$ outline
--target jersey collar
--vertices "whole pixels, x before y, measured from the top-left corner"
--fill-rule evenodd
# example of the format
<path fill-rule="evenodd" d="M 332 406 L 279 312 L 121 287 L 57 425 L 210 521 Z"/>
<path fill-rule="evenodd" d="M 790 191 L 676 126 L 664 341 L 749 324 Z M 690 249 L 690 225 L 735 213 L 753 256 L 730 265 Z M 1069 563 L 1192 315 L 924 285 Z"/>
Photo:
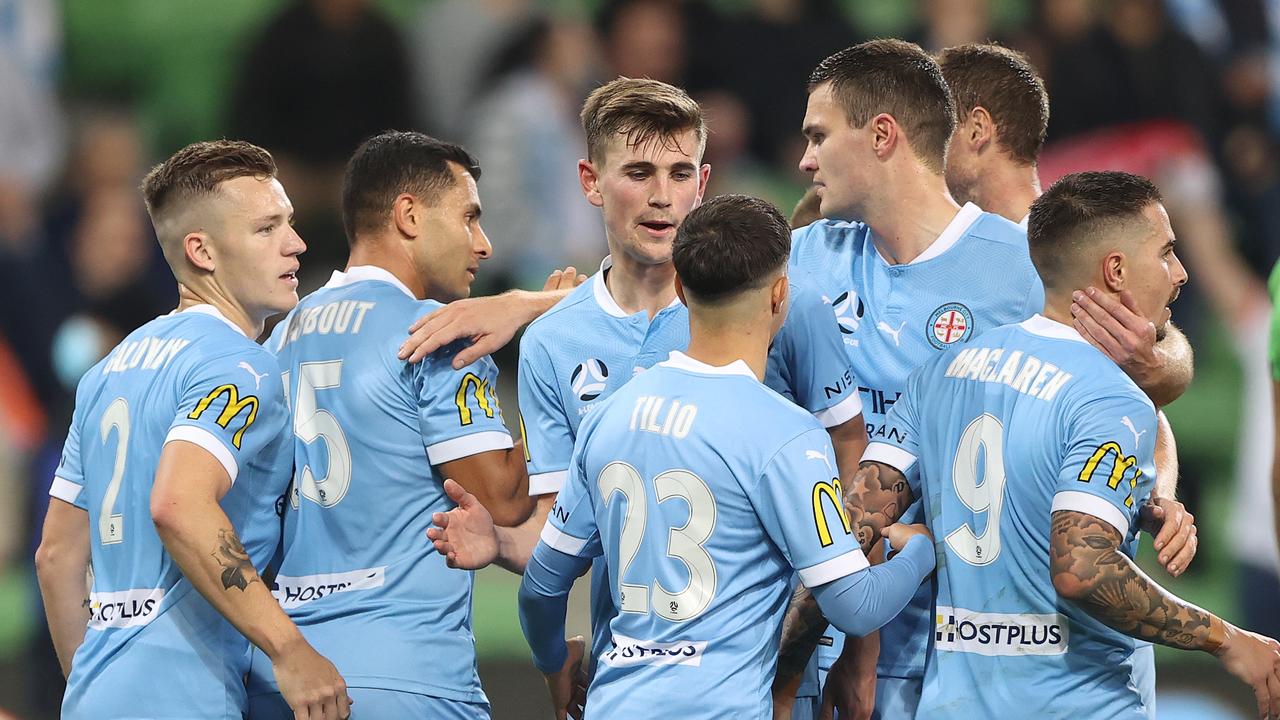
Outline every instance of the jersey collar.
<path fill-rule="evenodd" d="M 611 316 L 617 318 L 626 318 L 632 315 L 621 308 L 612 296 L 606 284 L 605 275 L 606 271 L 611 268 L 613 264 L 611 254 L 602 260 L 598 271 L 591 280 L 594 298 L 601 309 Z M 675 297 L 667 307 L 672 307 L 680 303 L 679 298 Z"/>
<path fill-rule="evenodd" d="M 176 310 L 173 314 L 189 312 L 211 316 L 225 323 L 232 328 L 238 333 L 248 337 L 242 328 L 230 320 L 219 310 L 214 306 L 210 304 L 199 304 L 180 310 Z"/>
<path fill-rule="evenodd" d="M 758 381 L 757 377 L 744 360 L 739 359 L 723 366 L 713 366 L 694 359 L 679 351 L 671 351 L 668 360 L 659 363 L 660 365 L 702 374 L 731 376 L 729 375 L 742 375 Z"/>
<path fill-rule="evenodd" d="M 324 288 L 337 288 L 363 281 L 378 281 L 391 284 L 413 299 L 418 299 L 402 282 L 386 269 L 377 266 L 367 265 L 350 267 L 346 272 L 335 270 L 331 276 L 330 280 L 325 284 Z"/>
<path fill-rule="evenodd" d="M 1035 335 L 1052 338 L 1072 341 L 1089 344 L 1074 328 L 1039 314 L 1036 314 L 1019 324 L 1021 328 Z"/>
<path fill-rule="evenodd" d="M 925 262 L 941 255 L 954 246 L 976 221 L 983 212 L 976 204 L 969 202 L 964 205 L 934 242 L 919 255 L 908 264 L 915 264 Z"/>

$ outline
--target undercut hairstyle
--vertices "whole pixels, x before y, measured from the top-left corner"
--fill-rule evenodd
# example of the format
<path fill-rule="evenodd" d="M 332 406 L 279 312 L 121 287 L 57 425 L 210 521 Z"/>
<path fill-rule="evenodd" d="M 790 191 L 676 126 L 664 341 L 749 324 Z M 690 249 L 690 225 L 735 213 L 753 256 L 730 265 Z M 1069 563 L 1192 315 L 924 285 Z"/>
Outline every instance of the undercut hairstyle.
<path fill-rule="evenodd" d="M 346 166 L 342 187 L 343 225 L 349 244 L 354 244 L 360 234 L 380 230 L 388 223 L 394 200 L 402 193 L 410 193 L 429 205 L 439 200 L 440 194 L 455 185 L 455 175 L 450 163 L 460 166 L 478 181 L 481 174 L 479 163 L 473 155 L 460 145 L 442 141 L 419 132 L 387 131 L 366 140 L 359 146 Z"/>
<path fill-rule="evenodd" d="M 1150 204 L 1161 202 L 1160 192 L 1150 180 L 1137 175 L 1116 171 L 1070 173 L 1056 182 L 1031 206 L 1028 228 L 1028 240 L 1031 259 L 1046 288 L 1062 290 L 1072 285 L 1080 271 L 1083 252 L 1101 240 L 1113 238 L 1116 231 L 1145 221 L 1142 214 Z"/>
<path fill-rule="evenodd" d="M 233 140 L 216 140 L 193 143 L 183 148 L 149 171 L 142 182 L 141 188 L 148 211 L 154 225 L 166 211 L 179 204 L 214 195 L 220 183 L 242 177 L 274 178 L 278 170 L 269 151 L 248 142 Z"/>
<path fill-rule="evenodd" d="M 731 194 L 717 197 L 694 209 L 680 225 L 673 246 L 673 265 L 686 291 L 697 301 L 712 304 L 731 299 L 743 291 L 760 288 L 785 266 L 790 254 L 791 233 L 786 220 L 779 210 L 769 202 L 746 195 Z"/>
<path fill-rule="evenodd" d="M 893 116 L 906 135 L 910 147 L 925 166 L 939 174 L 944 171 L 947 145 L 956 123 L 954 103 L 938 64 L 917 44 L 895 39 L 876 39 L 847 48 L 823 60 L 808 78 L 809 92 L 830 82 L 835 99 L 842 107 L 851 126 L 862 129 L 876 114 L 885 113 Z"/>
<path fill-rule="evenodd" d="M 958 121 L 962 122 L 977 107 L 986 108 L 996 126 L 998 143 L 1014 160 L 1025 165 L 1036 164 L 1045 141 L 1049 119 L 1049 99 L 1043 80 L 1024 54 L 998 45 L 977 43 L 957 46 L 943 50 L 938 61 L 953 97 Z"/>
<path fill-rule="evenodd" d="M 620 77 L 599 87 L 590 94 L 584 104 L 580 115 L 588 146 L 588 159 L 595 163 L 603 160 L 606 146 L 617 135 L 624 136 L 627 147 L 633 148 L 658 140 L 668 149 L 675 149 L 678 135 L 691 130 L 695 131 L 698 145 L 690 154 L 698 161 L 701 157 L 707 140 L 707 128 L 701 108 L 683 89 L 655 80 Z"/>

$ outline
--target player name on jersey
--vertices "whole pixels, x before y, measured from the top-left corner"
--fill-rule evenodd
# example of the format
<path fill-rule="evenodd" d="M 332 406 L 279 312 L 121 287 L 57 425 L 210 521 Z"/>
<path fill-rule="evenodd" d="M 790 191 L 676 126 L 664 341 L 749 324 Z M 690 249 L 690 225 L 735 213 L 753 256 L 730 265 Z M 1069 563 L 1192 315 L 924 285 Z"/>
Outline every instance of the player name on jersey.
<path fill-rule="evenodd" d="M 1065 384 L 1071 380 L 1072 374 L 1061 370 L 1053 364 L 1016 350 L 1003 359 L 1004 348 L 982 348 L 963 349 L 950 363 L 944 377 L 1004 384 L 1019 392 L 1047 402 L 1052 400 Z"/>
<path fill-rule="evenodd" d="M 123 372 L 138 368 L 146 370 L 156 370 L 166 366 L 175 356 L 190 344 L 190 340 L 179 338 L 167 338 L 145 337 L 139 340 L 123 342 L 116 349 L 112 356 L 103 366 L 103 375 L 115 372 Z"/>
<path fill-rule="evenodd" d="M 668 398 L 659 396 L 639 396 L 636 401 L 631 417 L 630 430 L 648 432 L 683 439 L 689 434 L 698 411 L 697 405 L 672 401 L 667 408 Z"/>
<path fill-rule="evenodd" d="M 368 301 L 344 300 L 299 310 L 292 319 L 288 332 L 281 344 L 281 348 L 302 336 L 317 333 L 321 335 L 338 334 L 359 334 L 367 312 L 375 307 L 376 303 Z"/>

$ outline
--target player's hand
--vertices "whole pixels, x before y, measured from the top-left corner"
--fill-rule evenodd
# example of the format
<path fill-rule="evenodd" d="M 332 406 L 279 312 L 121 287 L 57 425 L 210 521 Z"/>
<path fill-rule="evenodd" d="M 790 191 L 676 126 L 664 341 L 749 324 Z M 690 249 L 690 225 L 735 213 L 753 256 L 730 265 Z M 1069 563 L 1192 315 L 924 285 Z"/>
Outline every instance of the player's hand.
<path fill-rule="evenodd" d="M 1119 365 L 1141 389 L 1160 376 L 1164 363 L 1164 356 L 1156 349 L 1157 337 L 1155 324 L 1142 315 L 1130 291 L 1122 291 L 1117 299 L 1092 287 L 1073 292 L 1071 310 L 1075 329 L 1087 340 Z"/>
<path fill-rule="evenodd" d="M 862 658 L 855 648 L 851 648 L 847 639 L 845 649 L 830 668 L 824 688 L 818 720 L 832 720 L 837 717 L 841 720 L 869 720 L 875 707 L 876 671 L 879 643 L 875 642 L 869 658 Z"/>
<path fill-rule="evenodd" d="M 932 541 L 932 537 L 927 528 L 924 524 L 909 524 L 895 523 L 884 528 L 883 535 L 889 542 L 894 553 L 900 551 L 912 537 L 919 535 L 923 536 Z"/>
<path fill-rule="evenodd" d="M 1273 720 L 1280 717 L 1280 644 L 1275 640 L 1228 625 L 1226 639 L 1216 654 L 1226 670 L 1253 688 L 1258 705 L 1258 719 L 1263 720 Z"/>
<path fill-rule="evenodd" d="M 1186 570 L 1198 550 L 1198 539 L 1194 516 L 1179 501 L 1166 498 L 1156 498 L 1140 507 L 1139 520 L 1141 529 L 1155 537 L 1153 547 L 1157 550 L 1159 563 L 1174 577 L 1178 577 Z"/>
<path fill-rule="evenodd" d="M 346 683 L 333 664 L 317 652 L 304 640 L 299 639 L 300 644 L 283 652 L 273 662 L 273 670 L 281 694 L 295 714 L 296 720 L 345 720 L 349 718 L 352 701 L 348 695 Z"/>
<path fill-rule="evenodd" d="M 409 328 L 410 337 L 403 343 L 398 352 L 399 359 L 415 363 L 443 347 L 460 340 L 469 340 L 470 344 L 458 352 L 451 364 L 456 369 L 460 369 L 473 362 L 500 349 L 510 342 L 518 329 L 532 319 L 517 293 L 509 292 L 500 295 L 456 300 L 417 320 Z"/>
<path fill-rule="evenodd" d="M 438 552 L 446 557 L 448 567 L 475 570 L 485 567 L 497 559 L 499 550 L 497 532 L 490 514 L 474 495 L 466 491 L 462 485 L 451 479 L 445 479 L 444 489 L 449 498 L 455 502 L 457 507 L 447 512 L 435 512 L 432 517 L 434 527 L 428 528 L 427 535 Z"/>
<path fill-rule="evenodd" d="M 576 636 L 566 641 L 568 652 L 567 658 L 559 671 L 545 676 L 557 720 L 565 720 L 566 716 L 578 720 L 581 716 L 581 708 L 574 703 L 575 687 L 581 671 L 581 663 L 585 653 L 585 639 L 581 636 Z"/>
<path fill-rule="evenodd" d="M 580 285 L 588 279 L 587 275 L 578 273 L 574 266 L 568 266 L 562 270 L 558 269 L 553 271 L 544 284 L 543 291 L 571 290 Z"/>

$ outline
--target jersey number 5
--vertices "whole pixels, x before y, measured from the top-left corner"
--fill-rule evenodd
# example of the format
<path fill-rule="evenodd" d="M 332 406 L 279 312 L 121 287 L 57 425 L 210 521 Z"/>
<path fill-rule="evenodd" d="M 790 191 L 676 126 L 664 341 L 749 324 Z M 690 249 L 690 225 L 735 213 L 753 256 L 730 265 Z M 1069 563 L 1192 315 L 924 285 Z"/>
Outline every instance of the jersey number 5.
<path fill-rule="evenodd" d="M 332 507 L 344 498 L 350 487 L 352 472 L 351 452 L 342 428 L 334 414 L 317 406 L 317 390 L 340 388 L 341 383 L 342 360 L 304 363 L 297 368 L 299 376 L 296 397 L 292 397 L 293 427 L 295 436 L 308 445 L 323 437 L 328 457 L 328 473 L 317 480 L 309 463 L 303 465 L 296 479 L 295 492 L 291 498 L 294 509 L 298 508 L 298 494 L 324 507 Z M 286 390 L 286 399 L 290 399 L 289 394 L 291 372 L 283 372 L 282 376 Z"/>

